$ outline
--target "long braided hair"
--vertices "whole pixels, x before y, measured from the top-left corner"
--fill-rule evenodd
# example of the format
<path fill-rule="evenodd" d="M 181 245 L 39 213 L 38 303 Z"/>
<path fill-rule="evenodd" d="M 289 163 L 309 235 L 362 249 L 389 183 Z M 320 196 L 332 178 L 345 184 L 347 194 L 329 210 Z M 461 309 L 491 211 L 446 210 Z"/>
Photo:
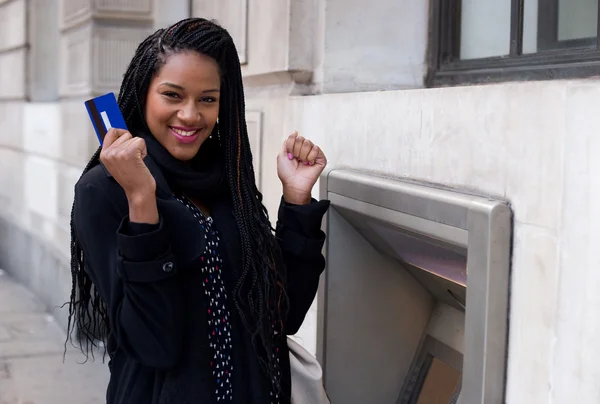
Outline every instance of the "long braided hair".
<path fill-rule="evenodd" d="M 160 29 L 140 43 L 125 74 L 117 101 L 130 131 L 134 135 L 139 131 L 150 133 L 144 118 L 145 101 L 151 79 L 166 62 L 169 55 L 179 52 L 194 51 L 214 58 L 219 65 L 221 76 L 221 97 L 219 115 L 219 138 L 225 161 L 227 177 L 234 208 L 234 216 L 240 233 L 242 262 L 241 275 L 233 291 L 234 305 L 242 320 L 244 326 L 251 332 L 253 345 L 259 354 L 261 365 L 276 389 L 280 390 L 280 381 L 277 375 L 277 358 L 271 354 L 276 344 L 274 326 L 283 331 L 283 323 L 288 307 L 288 303 L 284 288 L 281 252 L 276 242 L 266 209 L 256 185 L 245 119 L 245 107 L 242 78 L 239 59 L 232 39 L 227 31 L 214 22 L 199 18 L 190 18 L 181 21 L 166 29 Z M 68 340 L 75 329 L 78 334 L 78 340 L 85 342 L 80 346 L 83 352 L 89 355 L 91 347 L 96 347 L 99 340 L 105 342 L 110 328 L 106 304 L 102 300 L 84 269 L 84 255 L 76 235 L 72 210 L 71 219 L 71 260 L 72 286 L 69 308 Z M 100 147 L 84 169 L 84 174 L 99 163 Z"/>

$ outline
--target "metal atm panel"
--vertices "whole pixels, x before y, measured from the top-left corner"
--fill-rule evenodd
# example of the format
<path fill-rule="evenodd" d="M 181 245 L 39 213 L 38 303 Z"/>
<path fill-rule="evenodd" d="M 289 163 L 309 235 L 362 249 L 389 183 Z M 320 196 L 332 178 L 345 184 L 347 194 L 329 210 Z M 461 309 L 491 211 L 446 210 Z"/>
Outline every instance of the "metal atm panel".
<path fill-rule="evenodd" d="M 509 277 L 512 223 L 511 210 L 506 202 L 418 183 L 381 177 L 350 170 L 331 170 L 320 179 L 321 197 L 331 200 L 331 208 L 326 218 L 328 240 L 325 249 L 328 263 L 320 293 L 318 327 L 317 356 L 323 366 L 325 386 L 333 403 L 421 404 L 428 401 L 422 397 L 447 397 L 448 403 L 469 404 L 504 403 Z"/>

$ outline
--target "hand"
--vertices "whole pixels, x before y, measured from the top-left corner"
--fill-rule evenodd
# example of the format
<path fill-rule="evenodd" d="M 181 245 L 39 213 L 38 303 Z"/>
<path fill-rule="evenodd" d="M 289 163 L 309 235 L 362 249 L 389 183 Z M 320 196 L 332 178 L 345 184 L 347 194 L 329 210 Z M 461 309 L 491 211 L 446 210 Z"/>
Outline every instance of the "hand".
<path fill-rule="evenodd" d="M 139 137 L 134 137 L 126 130 L 111 128 L 104 139 L 100 156 L 100 160 L 113 177 L 123 189 L 128 199 L 129 204 L 130 218 L 131 222 L 152 223 L 158 223 L 158 213 L 156 205 L 156 181 L 143 160 L 147 155 L 147 150 L 145 140 Z"/>
<path fill-rule="evenodd" d="M 311 191 L 327 163 L 326 157 L 320 148 L 304 137 L 298 136 L 298 132 L 294 132 L 286 139 L 280 152 L 277 157 L 277 169 L 279 178 L 282 183 L 284 200 L 289 203 L 298 204 L 305 204 L 310 203 L 311 197 Z"/>

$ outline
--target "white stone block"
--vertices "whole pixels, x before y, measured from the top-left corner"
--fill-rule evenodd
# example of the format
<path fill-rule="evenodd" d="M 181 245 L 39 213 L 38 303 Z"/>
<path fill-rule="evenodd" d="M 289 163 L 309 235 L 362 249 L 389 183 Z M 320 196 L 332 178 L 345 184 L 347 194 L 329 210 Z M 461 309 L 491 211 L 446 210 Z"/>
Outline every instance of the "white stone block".
<path fill-rule="evenodd" d="M 94 26 L 93 33 L 92 52 L 92 91 L 99 93 L 105 93 L 111 91 L 118 93 L 124 75 L 133 57 L 138 46 L 147 36 L 151 34 L 151 29 L 133 27 L 135 28 Z"/>
<path fill-rule="evenodd" d="M 7 49 L 15 48 L 23 46 L 27 43 L 26 28 L 26 21 L 27 17 L 26 10 L 26 0 L 15 0 L 5 3 L 0 3 L 0 51 Z"/>
<path fill-rule="evenodd" d="M 24 154 L 20 151 L 12 149 L 8 149 L 0 147 L 0 215 L 11 216 L 16 215 L 23 205 L 24 199 Z"/>
<path fill-rule="evenodd" d="M 17 48 L 12 50 L 0 53 L 0 99 L 23 99 L 26 95 L 26 62 L 27 52 L 26 48 Z"/>
<path fill-rule="evenodd" d="M 39 156 L 27 155 L 25 162 L 25 199 L 27 208 L 34 213 L 51 220 L 56 220 L 58 211 L 57 206 L 58 184 L 58 177 L 57 162 Z"/>
<path fill-rule="evenodd" d="M 35 102 L 49 102 L 58 100 L 59 86 L 60 45 L 59 14 L 59 8 L 56 0 L 34 0 L 29 2 L 28 15 L 28 39 L 29 43 L 28 54 L 28 100 Z"/>
<path fill-rule="evenodd" d="M 310 0 L 297 0 L 295 1 L 290 1 L 289 34 L 289 42 L 288 69 L 294 71 L 298 70 L 312 73 L 315 70 L 317 50 L 322 44 L 316 41 L 324 39 L 319 36 L 325 27 L 318 25 L 322 22 L 319 17 L 317 2 Z"/>
<path fill-rule="evenodd" d="M 16 149 L 23 149 L 23 118 L 25 102 L 21 101 L 0 101 L 0 147 L 4 146 Z"/>
<path fill-rule="evenodd" d="M 73 166 L 83 168 L 87 163 L 94 152 L 99 146 L 99 143 L 88 114 L 85 108 L 84 99 L 70 99 L 60 101 L 61 126 L 60 133 L 60 145 L 61 160 Z"/>
<path fill-rule="evenodd" d="M 564 84 L 557 82 L 493 85 L 438 89 L 338 94 L 323 96 L 291 98 L 287 128 L 296 129 L 319 142 L 327 154 L 331 166 L 342 166 L 427 181 L 510 199 L 514 206 L 516 220 L 550 229 L 558 229 L 562 188 L 562 155 L 565 138 L 564 97 Z"/>
<path fill-rule="evenodd" d="M 192 0 L 192 15 L 195 17 L 200 17 L 208 19 L 215 19 L 229 32 L 233 39 L 242 65 L 247 62 L 247 48 L 248 0 L 221 0 L 217 1 L 211 0 Z"/>
<path fill-rule="evenodd" d="M 153 13 L 153 0 L 60 0 L 60 7 L 61 25 L 62 29 L 68 29 L 93 18 L 119 20 L 132 20 L 151 21 Z"/>
<path fill-rule="evenodd" d="M 36 154 L 55 159 L 59 159 L 61 155 L 60 149 L 61 145 L 60 126 L 60 107 L 59 103 L 25 103 L 23 117 L 24 147 L 25 151 Z"/>
<path fill-rule="evenodd" d="M 511 85 L 497 86 L 503 95 L 495 100 L 495 104 L 498 112 L 494 113 L 492 108 L 487 114 L 491 117 L 496 116 L 503 111 L 501 118 L 493 124 L 500 126 L 505 133 L 506 167 L 506 197 L 510 199 L 515 209 L 515 216 L 518 221 L 555 230 L 559 230 L 562 194 L 563 190 L 563 155 L 566 136 L 565 125 L 565 96 L 564 83 L 554 82 L 552 83 L 535 83 L 528 85 Z M 473 104 L 473 110 L 478 112 L 479 104 Z M 482 145 L 474 150 L 480 151 L 484 149 Z"/>
<path fill-rule="evenodd" d="M 252 154 L 253 160 L 253 164 L 257 187 L 261 190 L 261 180 L 262 140 L 262 113 L 258 111 L 247 111 L 246 116 L 247 130 Z"/>
<path fill-rule="evenodd" d="M 255 93 L 247 99 L 246 110 L 246 119 L 250 137 L 254 136 L 250 133 L 256 130 L 257 117 L 253 117 L 255 113 L 260 111 L 260 147 L 257 142 L 252 146 L 253 157 L 256 161 L 255 149 L 259 150 L 260 160 L 259 167 L 260 177 L 259 186 L 264 198 L 263 202 L 270 213 L 269 217 L 274 225 L 277 218 L 277 209 L 281 199 L 282 186 L 277 174 L 277 155 L 281 150 L 282 143 L 291 130 L 286 134 L 283 125 L 287 112 L 289 85 L 276 88 L 270 87 L 266 88 L 258 94 Z"/>
<path fill-rule="evenodd" d="M 435 163 L 431 150 L 433 131 L 431 107 L 423 100 L 424 96 L 415 92 L 391 92 L 340 94 L 321 96 L 292 98 L 287 113 L 290 117 L 290 121 L 286 122 L 283 133 L 279 133 L 282 142 L 287 134 L 295 130 L 320 145 L 326 154 L 330 167 L 351 167 L 355 169 L 388 174 L 399 177 L 409 176 L 413 178 L 432 181 L 432 168 Z M 268 139 L 263 144 L 274 144 L 275 140 Z M 278 151 L 280 146 L 279 139 L 276 146 Z"/>
<path fill-rule="evenodd" d="M 93 0 L 60 0 L 60 5 L 61 27 L 64 28 L 74 25 L 91 16 Z"/>
<path fill-rule="evenodd" d="M 74 186 L 82 175 L 83 169 L 81 168 L 63 164 L 59 166 L 58 177 L 58 217 L 61 222 L 68 227 L 71 213 L 74 196 Z"/>
<path fill-rule="evenodd" d="M 61 41 L 61 96 L 74 96 L 112 92 L 118 93 L 125 72 L 139 44 L 151 33 L 149 28 L 110 27 L 97 25 L 92 22 L 73 29 L 63 34 Z"/>
<path fill-rule="evenodd" d="M 263 1 L 249 1 L 248 6 L 248 23 L 247 44 L 248 62 L 243 71 L 245 76 L 257 75 L 287 71 L 289 64 L 289 34 L 290 7 L 288 1 L 274 0 L 265 0 Z"/>
<path fill-rule="evenodd" d="M 325 0 L 325 25 L 324 44 L 318 46 L 324 46 L 323 68 L 323 92 L 344 92 L 367 91 L 422 87 L 427 69 L 425 60 L 428 40 L 429 3 L 425 1 L 393 0 L 382 1 L 369 5 L 362 0 Z"/>
<path fill-rule="evenodd" d="M 172 0 L 168 2 L 161 0 L 154 0 L 154 29 L 165 28 L 183 19 L 190 17 L 190 0 Z"/>
<path fill-rule="evenodd" d="M 431 124 L 413 135 L 406 134 L 413 139 L 423 138 L 428 139 L 416 148 L 409 148 L 411 153 L 419 152 L 431 155 L 432 181 L 449 186 L 470 188 L 482 192 L 504 197 L 506 182 L 505 168 L 506 160 L 506 137 L 510 136 L 504 123 L 509 116 L 503 100 L 507 93 L 496 87 L 493 92 L 479 87 L 470 89 L 460 88 L 427 91 L 423 93 L 421 120 L 431 119 Z M 481 112 L 473 115 L 474 108 Z"/>
<path fill-rule="evenodd" d="M 598 133 L 600 118 L 594 111 L 600 92 L 598 82 L 567 84 L 566 120 L 567 140 L 565 144 L 564 163 L 564 178 L 561 202 L 560 272 L 558 294 L 557 320 L 555 357 L 551 381 L 553 403 L 600 403 L 600 390 L 597 385 L 600 374 L 600 353 L 597 348 L 600 337 L 600 318 L 597 311 L 600 306 L 600 256 L 597 251 L 600 244 L 600 162 L 598 158 L 600 151 L 600 140 Z"/>
<path fill-rule="evenodd" d="M 507 403 L 549 403 L 551 386 L 548 382 L 553 369 L 554 332 L 556 324 L 556 311 L 559 268 L 559 252 L 558 239 L 553 231 L 516 222 L 514 244 L 510 310 L 507 394 Z"/>
<path fill-rule="evenodd" d="M 60 94 L 64 96 L 80 94 L 89 94 L 91 89 L 92 67 L 92 26 L 88 24 L 74 29 L 62 35 L 60 48 L 61 54 L 59 59 L 60 63 Z"/>
<path fill-rule="evenodd" d="M 153 10 L 153 0 L 95 0 L 95 11 L 102 13 L 131 14 L 150 18 Z"/>

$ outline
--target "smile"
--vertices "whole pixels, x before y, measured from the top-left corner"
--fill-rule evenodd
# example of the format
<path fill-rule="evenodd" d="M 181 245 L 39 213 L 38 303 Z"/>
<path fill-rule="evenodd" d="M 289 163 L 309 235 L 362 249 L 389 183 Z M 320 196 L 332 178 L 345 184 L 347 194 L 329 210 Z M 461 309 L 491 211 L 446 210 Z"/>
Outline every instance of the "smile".
<path fill-rule="evenodd" d="M 195 142 L 197 140 L 202 129 L 186 128 L 185 129 L 177 127 L 173 127 L 169 126 L 169 129 L 172 135 L 181 143 L 187 144 Z"/>

